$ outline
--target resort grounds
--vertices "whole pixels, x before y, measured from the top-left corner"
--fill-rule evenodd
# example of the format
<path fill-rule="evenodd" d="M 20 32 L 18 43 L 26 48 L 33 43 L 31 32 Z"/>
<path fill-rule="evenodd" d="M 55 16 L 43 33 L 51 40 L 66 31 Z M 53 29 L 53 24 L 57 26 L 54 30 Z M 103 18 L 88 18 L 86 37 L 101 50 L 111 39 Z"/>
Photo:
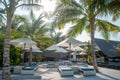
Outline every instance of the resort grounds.
<path fill-rule="evenodd" d="M 49 64 L 47 61 L 47 63 L 45 62 L 43 63 L 37 64 L 36 68 L 37 67 L 34 73 L 32 74 L 23 74 L 25 75 L 21 74 L 17 74 L 13 73 L 11 74 L 11 78 L 15 78 L 11 80 L 120 80 L 120 70 L 111 69 L 107 68 L 99 67 L 98 66 L 99 72 L 95 74 L 97 75 L 91 75 L 85 76 L 81 73 L 74 74 L 73 76 L 61 76 L 58 70 L 58 67 L 53 67 L 49 68 L 48 69 L 47 64 Z M 41 79 L 30 79 L 29 77 L 32 76 L 41 76 Z M 23 79 L 22 77 L 22 79 L 19 77 L 17 76 L 23 76 L 21 77 L 25 76 L 28 77 L 28 79 Z M 0 74 L 0 80 L 2 80 L 2 76 Z M 87 66 L 92 68 L 92 66 L 89 65 Z"/>

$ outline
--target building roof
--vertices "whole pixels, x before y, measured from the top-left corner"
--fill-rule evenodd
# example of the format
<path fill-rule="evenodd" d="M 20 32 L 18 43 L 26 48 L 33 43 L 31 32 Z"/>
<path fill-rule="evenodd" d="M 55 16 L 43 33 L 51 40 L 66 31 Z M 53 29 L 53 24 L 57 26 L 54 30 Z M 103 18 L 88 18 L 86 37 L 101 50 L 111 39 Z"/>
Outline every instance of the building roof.
<path fill-rule="evenodd" d="M 117 45 L 120 44 L 120 41 L 113 41 L 109 40 L 109 42 L 106 41 L 102 39 L 99 39 L 95 38 L 95 42 L 96 44 L 104 54 L 110 58 L 120 57 L 120 53 L 117 53 L 116 48 Z"/>

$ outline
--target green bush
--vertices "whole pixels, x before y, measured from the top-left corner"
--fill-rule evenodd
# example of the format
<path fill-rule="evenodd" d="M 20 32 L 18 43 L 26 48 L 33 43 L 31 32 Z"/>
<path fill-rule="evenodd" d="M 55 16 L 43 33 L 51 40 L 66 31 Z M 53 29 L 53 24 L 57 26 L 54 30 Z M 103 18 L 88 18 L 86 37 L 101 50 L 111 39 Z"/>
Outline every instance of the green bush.
<path fill-rule="evenodd" d="M 10 64 L 12 65 L 16 65 L 20 63 L 21 62 L 20 53 L 20 49 L 16 47 L 12 46 L 10 48 Z M 4 48 L 3 50 L 4 44 L 4 37 L 5 35 L 4 34 L 0 34 L 0 67 L 2 67 L 3 59 L 3 52 Z"/>
<path fill-rule="evenodd" d="M 12 46 L 11 45 L 10 52 L 10 64 L 12 65 L 16 65 L 20 63 L 21 61 L 21 56 L 20 49 L 16 47 Z"/>

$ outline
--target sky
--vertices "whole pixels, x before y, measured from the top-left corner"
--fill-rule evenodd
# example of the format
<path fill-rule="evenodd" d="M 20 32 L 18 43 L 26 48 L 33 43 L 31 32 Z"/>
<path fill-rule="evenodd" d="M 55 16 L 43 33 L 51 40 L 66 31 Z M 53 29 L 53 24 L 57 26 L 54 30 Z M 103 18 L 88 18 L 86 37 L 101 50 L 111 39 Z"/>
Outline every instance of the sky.
<path fill-rule="evenodd" d="M 57 0 L 41 0 L 41 4 L 45 7 L 41 9 L 45 10 L 43 11 L 49 12 L 53 12 L 55 8 L 56 4 L 55 6 Z M 83 32 L 83 33 L 77 36 L 76 39 L 82 41 L 83 42 L 91 40 L 90 39 L 89 35 L 91 34 L 89 34 L 84 31 Z M 120 26 L 120 19 L 114 22 L 112 21 L 112 17 L 110 16 L 102 18 L 103 19 L 113 23 L 113 24 Z M 120 39 L 120 32 L 118 35 L 114 34 L 116 35 L 111 35 L 110 40 L 120 41 L 119 37 Z M 59 32 L 63 32 L 63 35 L 65 35 L 65 34 L 71 25 L 72 24 L 66 24 L 65 28 L 64 29 L 59 31 L 60 30 L 56 30 Z M 102 36 L 97 32 L 95 32 L 95 38 L 102 38 Z M 16 13 L 26 14 L 28 13 L 24 13 L 18 10 L 17 9 Z M 36 15 L 38 16 L 39 15 L 39 11 L 36 11 Z"/>

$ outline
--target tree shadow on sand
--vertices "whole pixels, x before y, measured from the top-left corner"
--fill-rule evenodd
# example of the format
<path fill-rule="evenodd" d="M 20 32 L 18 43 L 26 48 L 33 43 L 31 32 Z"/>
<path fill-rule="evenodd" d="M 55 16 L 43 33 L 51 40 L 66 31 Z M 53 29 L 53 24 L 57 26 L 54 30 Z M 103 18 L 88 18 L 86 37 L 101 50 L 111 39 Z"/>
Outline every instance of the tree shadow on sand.
<path fill-rule="evenodd" d="M 60 80 L 106 80 L 102 78 L 97 76 L 83 76 L 76 78 L 78 77 L 72 76 L 74 77 L 62 77 L 62 79 Z"/>
<path fill-rule="evenodd" d="M 118 79 L 109 75 L 105 74 L 101 72 L 98 73 L 104 76 L 112 79 L 113 80 L 120 80 L 120 79 Z"/>

